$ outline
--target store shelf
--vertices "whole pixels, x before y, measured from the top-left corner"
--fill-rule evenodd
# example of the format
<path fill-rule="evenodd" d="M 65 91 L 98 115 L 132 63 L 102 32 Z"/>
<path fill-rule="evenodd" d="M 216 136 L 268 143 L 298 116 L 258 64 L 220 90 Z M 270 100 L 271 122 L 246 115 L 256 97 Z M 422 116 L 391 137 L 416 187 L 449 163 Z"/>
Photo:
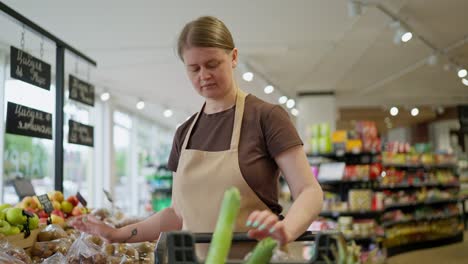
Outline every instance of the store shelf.
<path fill-rule="evenodd" d="M 318 159 L 323 158 L 335 161 L 344 162 L 348 165 L 366 164 L 370 164 L 375 163 L 380 161 L 376 159 L 381 153 L 362 152 L 364 153 L 342 153 L 320 154 L 307 154 L 308 159 Z M 318 163 L 324 163 L 322 162 L 316 162 Z"/>
<path fill-rule="evenodd" d="M 334 181 L 319 180 L 320 185 L 321 184 L 332 185 L 349 184 L 371 183 L 375 183 L 377 181 L 373 180 L 332 180 Z"/>
<path fill-rule="evenodd" d="M 386 206 L 385 207 L 385 211 L 408 208 L 415 207 L 422 205 L 433 205 L 451 203 L 455 203 L 459 202 L 459 199 L 443 199 L 439 200 L 432 200 L 419 202 L 405 203 L 394 204 Z"/>
<path fill-rule="evenodd" d="M 365 244 L 375 242 L 380 238 L 382 238 L 382 236 L 373 236 L 363 237 L 360 236 L 356 237 L 346 237 L 344 238 L 348 241 L 355 241 L 357 245 L 358 244 Z"/>
<path fill-rule="evenodd" d="M 351 216 L 355 218 L 374 218 L 379 217 L 382 213 L 384 211 L 355 211 L 337 212 L 324 211 L 320 213 L 320 216 L 324 217 L 333 218 L 337 218 L 341 216 Z"/>
<path fill-rule="evenodd" d="M 432 216 L 420 217 L 413 219 L 404 220 L 394 221 L 383 222 L 382 225 L 385 228 L 400 224 L 405 224 L 414 222 L 425 221 L 431 221 L 438 220 L 447 219 L 455 217 L 459 217 L 461 216 L 460 213 L 455 213 L 457 214 L 451 214 L 443 216 Z"/>
<path fill-rule="evenodd" d="M 392 167 L 400 169 L 406 169 L 410 170 L 421 169 L 427 170 L 440 169 L 452 169 L 456 168 L 456 164 L 434 164 L 430 165 L 416 164 L 397 164 L 387 163 L 383 163 L 382 166 L 385 167 Z"/>
<path fill-rule="evenodd" d="M 461 232 L 453 236 L 439 239 L 435 240 L 431 240 L 419 242 L 412 243 L 395 247 L 387 248 L 387 256 L 390 257 L 399 254 L 415 250 L 422 249 L 437 247 L 451 244 L 461 242 L 463 241 L 463 233 Z"/>
<path fill-rule="evenodd" d="M 381 185 L 379 186 L 374 188 L 374 190 L 391 190 L 410 189 L 414 189 L 426 187 L 448 188 L 459 188 L 461 184 L 457 183 L 450 184 L 436 183 L 422 183 L 420 184 L 409 184 L 389 185 Z"/>

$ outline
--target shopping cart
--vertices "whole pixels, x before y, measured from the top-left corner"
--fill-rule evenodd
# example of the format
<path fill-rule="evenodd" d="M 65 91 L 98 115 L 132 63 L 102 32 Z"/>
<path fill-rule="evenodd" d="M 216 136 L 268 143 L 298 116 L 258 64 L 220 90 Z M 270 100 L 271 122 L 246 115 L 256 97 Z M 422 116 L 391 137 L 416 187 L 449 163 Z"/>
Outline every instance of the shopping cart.
<path fill-rule="evenodd" d="M 182 231 L 176 231 L 178 232 L 162 233 L 155 251 L 155 264 L 203 264 L 198 259 L 196 255 L 195 246 L 196 243 L 211 243 L 212 233 L 193 233 Z M 312 249 L 311 248 L 312 255 L 309 260 L 299 261 L 283 261 L 281 262 L 273 261 L 269 263 L 274 264 L 302 264 L 309 263 L 320 264 L 325 263 L 324 256 L 328 257 L 329 260 L 334 261 L 333 255 L 331 252 L 331 248 L 337 246 L 336 236 L 341 236 L 340 232 L 332 231 L 311 232 L 307 231 L 295 241 L 298 242 L 305 242 L 303 241 L 313 242 Z M 232 241 L 235 242 L 255 242 L 256 240 L 248 237 L 246 233 L 234 233 Z M 244 261 L 238 260 L 228 260 L 226 264 L 240 264 Z"/>

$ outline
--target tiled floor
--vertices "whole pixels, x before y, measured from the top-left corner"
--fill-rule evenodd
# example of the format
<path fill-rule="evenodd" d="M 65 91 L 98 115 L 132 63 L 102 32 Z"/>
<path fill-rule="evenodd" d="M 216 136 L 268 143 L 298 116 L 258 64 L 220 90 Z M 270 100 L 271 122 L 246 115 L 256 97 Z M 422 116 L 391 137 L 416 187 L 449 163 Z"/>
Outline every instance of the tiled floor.
<path fill-rule="evenodd" d="M 388 264 L 416 264 L 420 263 L 427 264 L 456 264 L 461 263 L 468 264 L 468 232 L 464 232 L 464 241 L 462 242 L 446 246 L 429 249 L 419 250 L 407 253 L 402 254 L 392 257 L 388 259 Z"/>

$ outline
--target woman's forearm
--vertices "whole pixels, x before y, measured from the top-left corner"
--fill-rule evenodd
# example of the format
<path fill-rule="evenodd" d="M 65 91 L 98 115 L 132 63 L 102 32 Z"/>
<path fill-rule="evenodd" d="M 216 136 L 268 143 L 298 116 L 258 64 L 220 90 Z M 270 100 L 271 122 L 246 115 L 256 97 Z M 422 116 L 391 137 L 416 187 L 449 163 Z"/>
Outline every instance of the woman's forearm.
<path fill-rule="evenodd" d="M 157 240 L 162 232 L 164 232 L 176 230 L 180 230 L 182 227 L 182 220 L 178 217 L 173 208 L 167 208 L 163 210 L 140 222 L 117 229 L 108 230 L 107 233 L 102 235 L 111 242 L 124 243 L 133 243 L 147 241 L 152 241 Z"/>
<path fill-rule="evenodd" d="M 307 230 L 310 225 L 318 216 L 321 211 L 323 202 L 323 192 L 318 184 L 312 184 L 302 190 L 302 191 L 295 200 L 289 210 L 284 220 L 283 221 L 287 232 L 288 232 L 290 240 L 289 242 L 293 241 Z"/>

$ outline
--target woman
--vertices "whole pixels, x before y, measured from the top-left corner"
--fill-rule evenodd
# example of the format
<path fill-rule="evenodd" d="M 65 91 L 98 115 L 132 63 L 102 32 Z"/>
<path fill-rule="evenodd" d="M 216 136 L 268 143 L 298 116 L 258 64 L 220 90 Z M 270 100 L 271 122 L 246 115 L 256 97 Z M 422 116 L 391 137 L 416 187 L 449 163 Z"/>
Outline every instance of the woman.
<path fill-rule="evenodd" d="M 77 229 L 100 236 L 112 242 L 134 242 L 156 240 L 162 232 L 184 229 L 194 232 L 213 232 L 224 191 L 233 185 L 241 191 L 241 206 L 235 231 L 248 233 L 252 238 L 259 239 L 270 236 L 284 244 L 293 241 L 305 231 L 319 214 L 322 204 L 322 190 L 312 174 L 299 137 L 285 110 L 278 106 L 267 103 L 239 89 L 234 79 L 234 71 L 238 62 L 238 51 L 235 47 L 231 34 L 222 21 L 213 17 L 201 17 L 185 25 L 178 39 L 178 54 L 185 65 L 188 76 L 194 88 L 206 100 L 200 112 L 193 116 L 178 128 L 167 167 L 174 171 L 173 202 L 171 207 L 161 211 L 141 222 L 118 229 L 112 228 L 92 218 L 81 218 L 73 223 Z M 278 217 L 282 210 L 278 202 L 278 178 L 281 170 L 290 188 L 294 201 L 284 219 Z"/>

